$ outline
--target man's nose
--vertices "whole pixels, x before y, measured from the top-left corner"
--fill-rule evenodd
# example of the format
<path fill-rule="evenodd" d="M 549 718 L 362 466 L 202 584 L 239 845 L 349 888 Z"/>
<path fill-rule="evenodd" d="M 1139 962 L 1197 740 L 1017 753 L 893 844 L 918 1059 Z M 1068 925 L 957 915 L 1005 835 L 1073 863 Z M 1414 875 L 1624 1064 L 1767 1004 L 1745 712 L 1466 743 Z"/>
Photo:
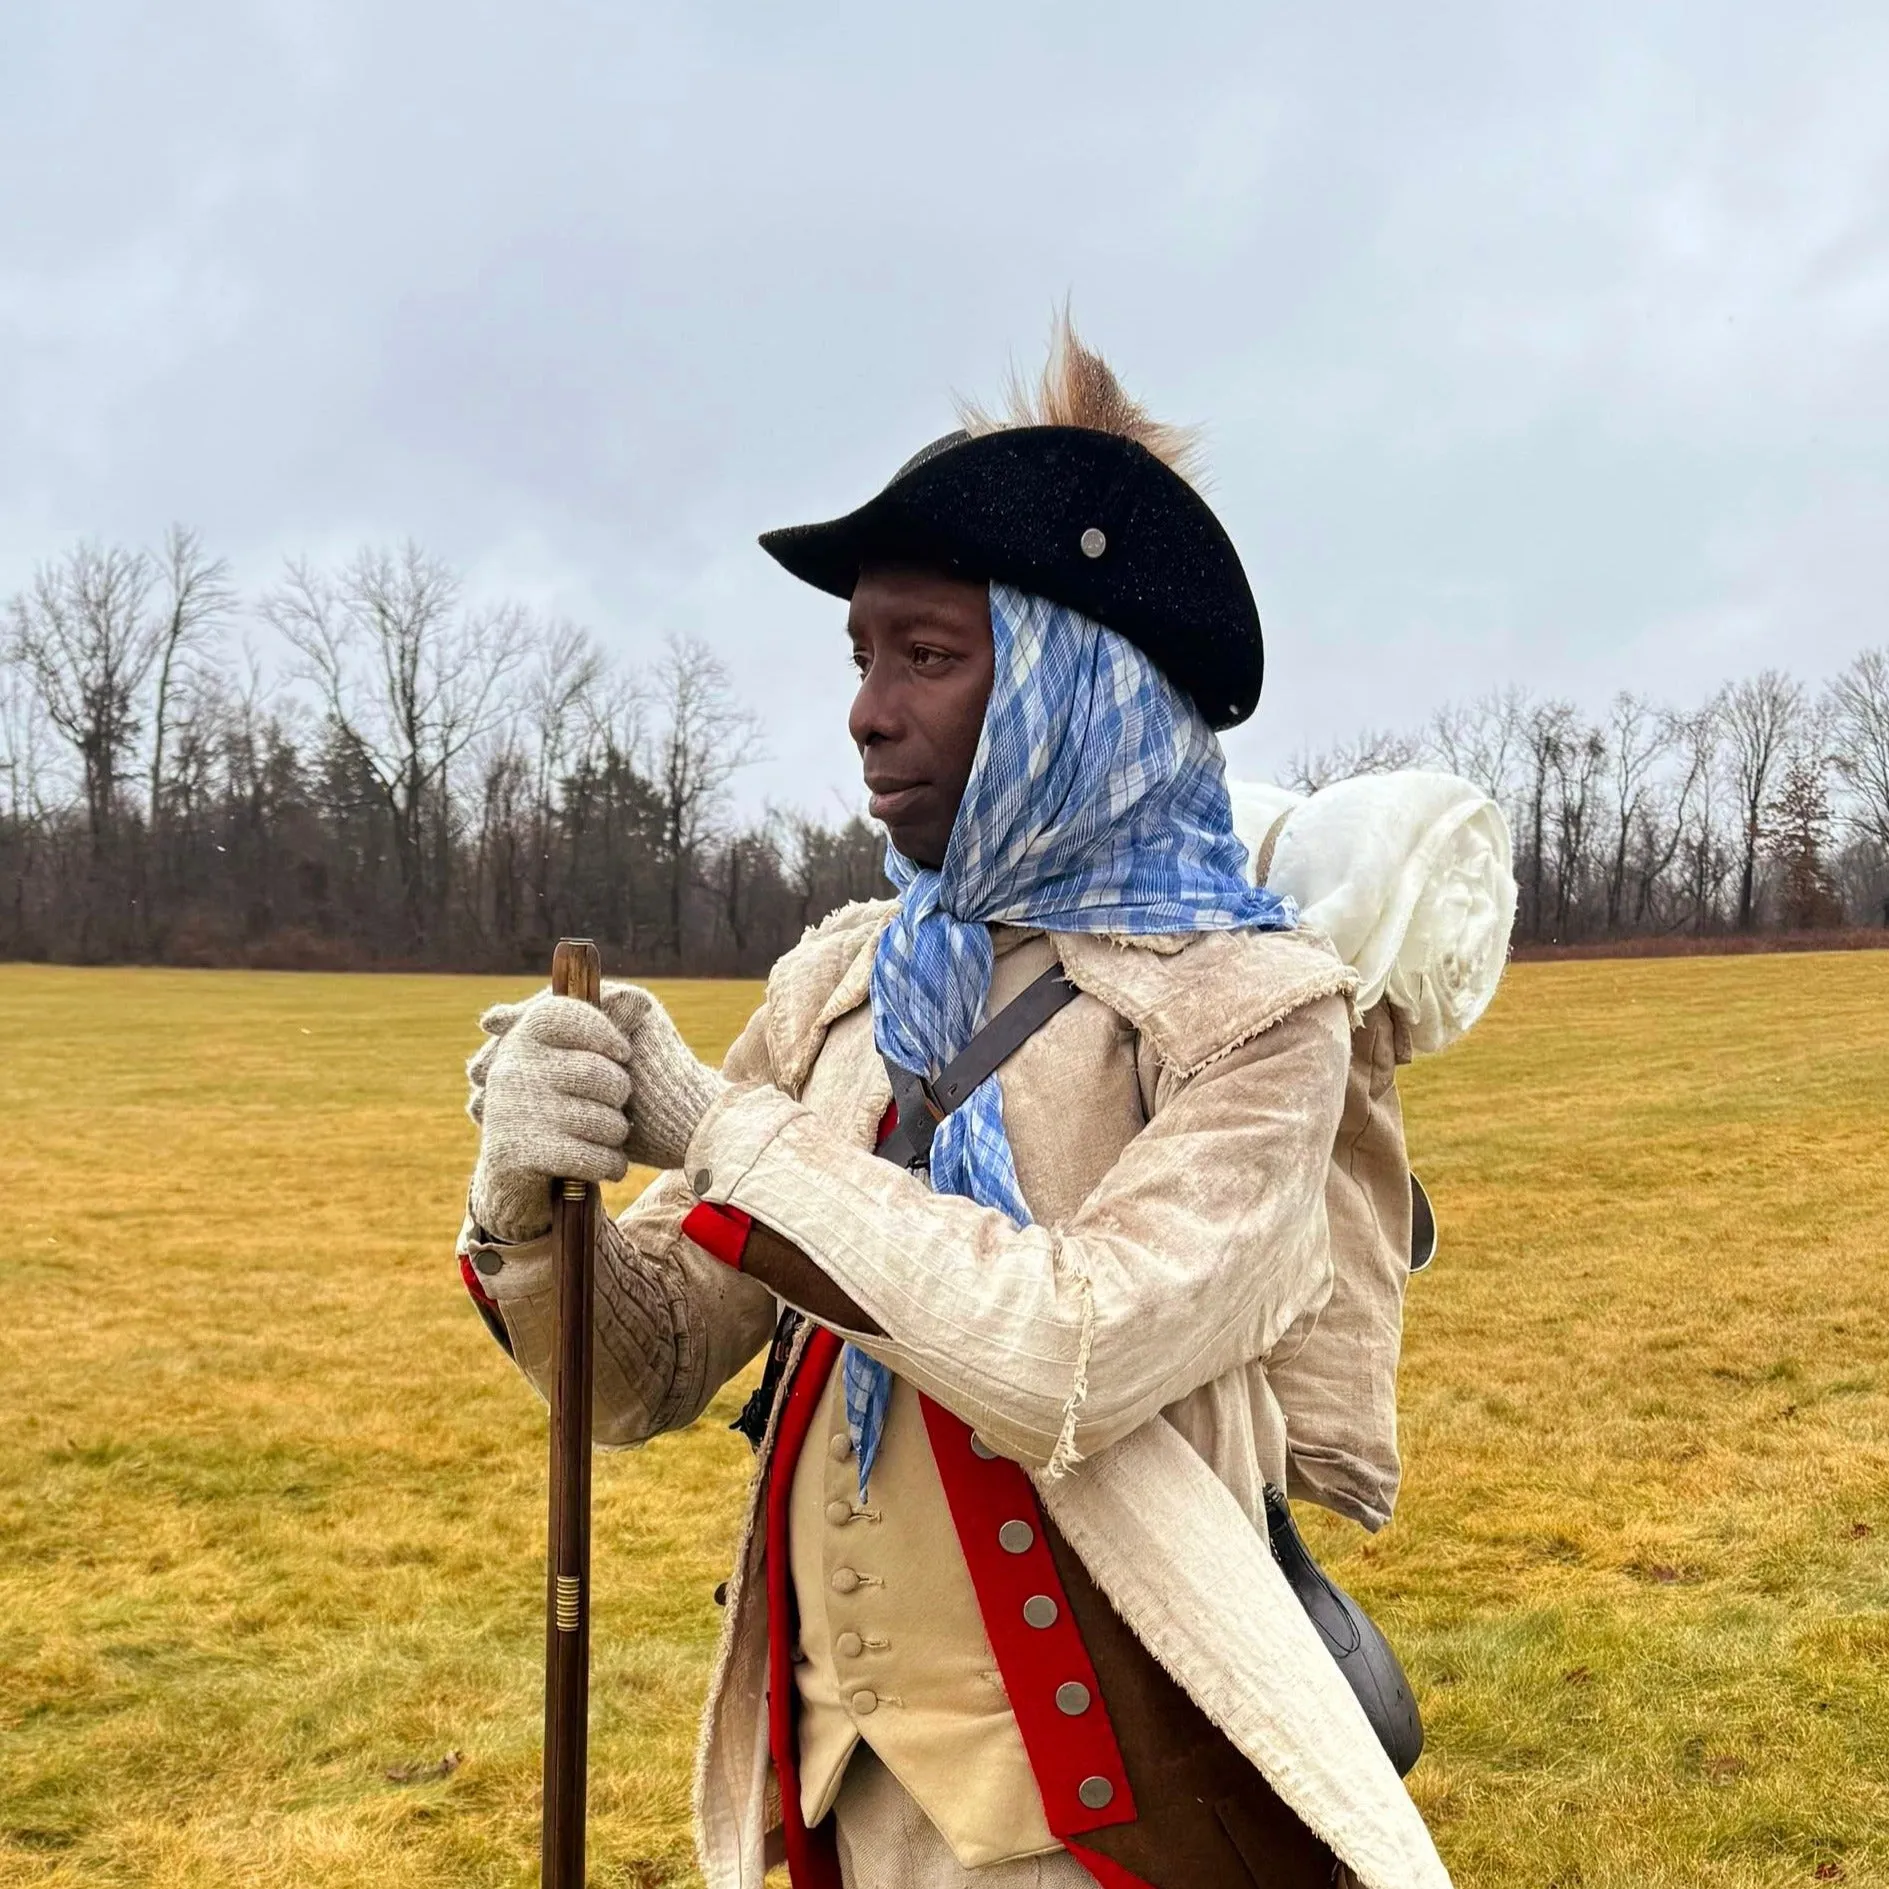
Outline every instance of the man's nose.
<path fill-rule="evenodd" d="M 894 690 L 886 673 L 890 665 L 874 664 L 862 679 L 849 712 L 849 732 L 856 746 L 862 750 L 872 744 L 896 740 L 904 729 Z"/>

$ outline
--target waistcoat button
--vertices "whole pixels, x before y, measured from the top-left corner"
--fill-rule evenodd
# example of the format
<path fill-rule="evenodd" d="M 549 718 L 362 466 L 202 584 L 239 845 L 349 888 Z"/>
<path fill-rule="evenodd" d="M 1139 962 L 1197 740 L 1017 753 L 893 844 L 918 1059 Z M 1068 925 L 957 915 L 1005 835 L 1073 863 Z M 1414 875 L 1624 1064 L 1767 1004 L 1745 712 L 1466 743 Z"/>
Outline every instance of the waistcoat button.
<path fill-rule="evenodd" d="M 853 1446 L 849 1435 L 843 1432 L 832 1437 L 829 1442 L 829 1455 L 834 1462 L 844 1462 L 850 1460 L 853 1455 Z"/>
<path fill-rule="evenodd" d="M 1026 1553 L 1034 1543 L 1034 1532 L 1029 1523 L 1022 1520 L 1011 1520 L 1003 1523 L 998 1532 L 998 1542 L 1005 1552 L 1015 1555 Z"/>
<path fill-rule="evenodd" d="M 830 1579 L 830 1586 L 836 1592 L 844 1595 L 851 1594 L 857 1590 L 861 1583 L 859 1573 L 848 1567 L 843 1567 L 835 1570 Z"/>
<path fill-rule="evenodd" d="M 1086 1808 L 1094 1810 L 1104 1809 L 1111 1804 L 1114 1794 L 1114 1787 L 1107 1778 L 1098 1775 L 1085 1778 L 1078 1787 L 1078 1797 Z"/>
<path fill-rule="evenodd" d="M 1088 1688 L 1080 1682 L 1069 1681 L 1059 1686 L 1054 1697 L 1058 1710 L 1066 1716 L 1079 1716 L 1087 1710 L 1091 1701 L 1091 1695 Z"/>
<path fill-rule="evenodd" d="M 828 1523 L 838 1527 L 848 1523 L 853 1517 L 852 1505 L 846 1501 L 837 1499 L 826 1504 L 825 1515 Z"/>
<path fill-rule="evenodd" d="M 1051 1596 L 1039 1594 L 1028 1597 L 1021 1611 L 1026 1624 L 1033 1628 L 1045 1629 L 1055 1624 L 1059 1613 L 1056 1602 Z"/>
<path fill-rule="evenodd" d="M 850 1702 L 853 1712 L 861 1716 L 868 1715 L 875 1711 L 879 1702 L 877 1694 L 869 1689 L 861 1689 L 852 1694 Z"/>
<path fill-rule="evenodd" d="M 836 1636 L 835 1649 L 839 1656 L 849 1659 L 860 1657 L 864 1649 L 863 1638 L 856 1632 L 848 1631 Z"/>

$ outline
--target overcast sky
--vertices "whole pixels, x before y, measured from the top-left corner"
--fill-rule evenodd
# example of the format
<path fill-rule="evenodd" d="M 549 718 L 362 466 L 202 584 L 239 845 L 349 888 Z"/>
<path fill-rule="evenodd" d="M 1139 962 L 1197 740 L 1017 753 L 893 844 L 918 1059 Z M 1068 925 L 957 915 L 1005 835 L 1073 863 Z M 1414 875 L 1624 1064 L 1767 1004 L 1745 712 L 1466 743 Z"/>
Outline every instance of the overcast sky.
<path fill-rule="evenodd" d="M 0 7 L 0 596 L 79 535 L 153 542 L 172 518 L 192 523 L 259 589 L 288 555 L 416 536 L 493 596 L 515 595 L 587 623 L 629 665 L 650 660 L 671 628 L 709 639 L 771 726 L 744 793 L 830 812 L 857 801 L 840 605 L 793 585 L 753 544 L 757 531 L 850 508 L 950 419 L 951 392 L 994 392 L 1010 359 L 1033 366 L 1059 300 L 1161 416 L 1207 423 L 1215 505 L 1243 553 L 1268 630 L 1269 685 L 1255 721 L 1228 741 L 1238 771 L 1505 681 L 1599 703 L 1622 684 L 1693 697 L 1719 678 L 1779 662 L 1818 676 L 1889 630 L 1889 8 L 1874 4 L 1667 6 L 1140 4 L 771 5 L 443 0 L 6 0 Z"/>

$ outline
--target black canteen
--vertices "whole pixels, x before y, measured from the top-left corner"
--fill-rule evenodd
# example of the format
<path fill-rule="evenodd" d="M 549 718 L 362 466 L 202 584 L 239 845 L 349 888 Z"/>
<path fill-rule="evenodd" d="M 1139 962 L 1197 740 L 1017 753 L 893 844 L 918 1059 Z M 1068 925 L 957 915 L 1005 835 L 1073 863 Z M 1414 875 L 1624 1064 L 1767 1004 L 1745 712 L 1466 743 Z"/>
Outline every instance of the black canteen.
<path fill-rule="evenodd" d="M 1424 1747 L 1420 1713 L 1401 1664 L 1382 1633 L 1352 1598 L 1335 1585 L 1318 1565 L 1298 1532 L 1284 1493 L 1268 1485 L 1265 1496 L 1269 1541 L 1275 1560 L 1352 1689 L 1400 1777 L 1409 1774 Z"/>

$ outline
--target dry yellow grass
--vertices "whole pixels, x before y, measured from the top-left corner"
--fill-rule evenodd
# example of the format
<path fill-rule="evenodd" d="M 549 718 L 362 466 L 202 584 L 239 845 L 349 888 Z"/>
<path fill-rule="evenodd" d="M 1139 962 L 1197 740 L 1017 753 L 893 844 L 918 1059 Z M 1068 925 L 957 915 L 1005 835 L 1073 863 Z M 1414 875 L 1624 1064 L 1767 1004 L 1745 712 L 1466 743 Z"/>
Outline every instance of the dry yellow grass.
<path fill-rule="evenodd" d="M 0 1387 L 0 1884 L 425 1888 L 534 1882 L 543 1418 L 462 1302 L 449 1254 L 471 1142 L 456 1067 L 493 980 L 47 970 L 0 967 L 0 1169 L 7 1310 Z M 1474 1039 L 1407 1081 L 1413 1142 L 1444 1217 L 1444 1256 L 1414 1288 L 1404 1391 L 1409 1480 L 1397 1522 L 1373 1542 L 1336 1523 L 1313 1533 L 1405 1650 L 1432 1729 L 1415 1789 L 1464 1888 L 1889 1883 L 1889 955 L 1522 966 Z M 747 1465 L 746 1446 L 715 1423 L 599 1464 L 593 1881 L 623 1885 L 689 1884 L 685 1796 L 694 1717 Z M 697 1046 L 718 1050 L 754 1000 L 753 986 L 678 985 L 666 992 Z M 448 1779 L 395 1785 L 388 1768 L 465 1753 Z"/>

